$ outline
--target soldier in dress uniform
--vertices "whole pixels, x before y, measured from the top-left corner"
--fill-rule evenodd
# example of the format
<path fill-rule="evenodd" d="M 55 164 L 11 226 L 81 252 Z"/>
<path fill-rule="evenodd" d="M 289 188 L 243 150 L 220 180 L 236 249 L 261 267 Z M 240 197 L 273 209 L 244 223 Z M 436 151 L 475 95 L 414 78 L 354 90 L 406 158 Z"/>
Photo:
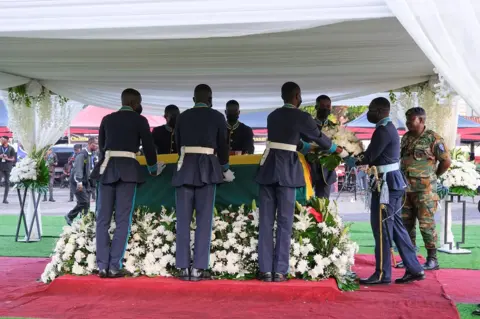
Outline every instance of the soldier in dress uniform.
<path fill-rule="evenodd" d="M 358 162 L 347 163 L 350 168 L 356 165 L 367 165 L 376 167 L 379 179 L 372 187 L 371 200 L 371 221 L 372 229 L 375 240 L 375 250 L 376 266 L 375 273 L 368 278 L 359 280 L 361 284 L 369 285 L 380 284 L 387 284 L 391 282 L 391 239 L 392 237 L 406 266 L 406 271 L 403 277 L 395 280 L 396 283 L 407 283 L 425 279 L 423 268 L 416 257 L 415 249 L 403 224 L 400 214 L 403 197 L 407 185 L 405 178 L 400 170 L 400 141 L 397 130 L 389 118 L 390 104 L 387 99 L 380 97 L 371 101 L 367 115 L 368 121 L 377 125 L 373 134 L 371 142 L 364 154 L 362 159 Z"/>
<path fill-rule="evenodd" d="M 401 143 L 401 169 L 407 178 L 408 184 L 405 203 L 402 212 L 403 222 L 414 246 L 416 242 L 416 220 L 418 219 L 421 233 L 427 252 L 427 260 L 424 266 L 424 270 L 434 270 L 439 269 L 437 257 L 437 235 L 434 214 L 436 212 L 439 199 L 437 192 L 437 178 L 446 172 L 451 164 L 450 156 L 442 137 L 425 127 L 426 115 L 424 108 L 416 107 L 408 110 L 406 114 L 408 132 L 403 137 Z M 402 267 L 404 263 L 397 265 Z"/>
<path fill-rule="evenodd" d="M 198 281 L 212 279 L 208 270 L 209 266 L 210 246 L 216 185 L 226 181 L 233 181 L 234 177 L 229 168 L 229 160 L 226 121 L 221 113 L 211 108 L 212 104 L 212 90 L 208 85 L 200 84 L 194 89 L 194 107 L 181 113 L 178 118 L 175 130 L 176 141 L 179 148 L 179 159 L 172 183 L 176 190 L 177 233 L 176 240 L 176 267 L 180 269 L 179 278 L 183 280 Z M 194 209 L 196 217 L 196 224 L 193 263 L 191 263 L 190 248 L 190 227 Z"/>
<path fill-rule="evenodd" d="M 93 154 L 97 149 L 98 146 L 96 138 L 92 137 L 88 139 L 88 145 L 86 149 L 81 150 L 75 157 L 74 169 L 71 174 L 72 175 L 70 188 L 75 190 L 75 196 L 77 200 L 77 204 L 65 217 L 67 224 L 71 225 L 73 221 L 78 215 L 80 213 L 87 214 L 90 208 L 90 202 L 89 193 L 91 190 L 90 176 L 94 167 Z"/>
<path fill-rule="evenodd" d="M 164 114 L 167 124 L 157 127 L 153 129 L 152 134 L 157 150 L 157 154 L 173 154 L 177 153 L 177 148 L 174 135 L 176 122 L 177 118 L 180 113 L 179 108 L 175 105 L 168 105 L 165 109 Z"/>
<path fill-rule="evenodd" d="M 240 113 L 240 108 L 239 103 L 235 100 L 231 100 L 227 102 L 226 107 L 225 113 L 227 120 L 227 125 L 229 140 L 229 145 L 230 155 L 254 154 L 254 147 L 253 130 L 248 126 L 238 121 Z"/>
<path fill-rule="evenodd" d="M 142 98 L 139 92 L 133 89 L 127 89 L 122 92 L 122 106 L 120 110 L 104 117 L 100 125 L 98 141 L 99 145 L 99 161 L 92 173 L 91 177 L 99 182 L 98 188 L 96 226 L 96 254 L 100 278 L 109 277 L 113 278 L 126 276 L 127 272 L 122 267 L 124 254 L 130 231 L 131 221 L 135 203 L 136 189 L 139 184 L 144 182 L 144 175 L 140 172 L 142 168 L 136 159 L 136 155 L 141 141 L 144 149 L 148 170 L 151 175 L 158 175 L 165 166 L 157 164 L 155 148 L 147 119 L 135 112 L 141 105 Z M 112 215 L 115 209 L 116 226 L 112 242 L 110 240 L 109 231 Z"/>
<path fill-rule="evenodd" d="M 258 252 L 260 273 L 258 279 L 268 282 L 274 281 L 279 282 L 286 281 L 289 270 L 289 257 L 292 228 L 295 205 L 295 198 L 296 188 L 305 186 L 304 173 L 297 152 L 297 146 L 301 139 L 315 142 L 321 150 L 325 150 L 331 153 L 338 152 L 343 159 L 349 154 L 336 145 L 327 137 L 321 133 L 315 121 L 309 114 L 298 109 L 301 103 L 301 91 L 299 86 L 292 82 L 287 82 L 282 87 L 281 92 L 284 106 L 273 111 L 267 118 L 268 140 L 255 181 L 260 185 L 259 198 L 260 204 L 259 245 Z M 276 244 L 274 248 L 273 225 L 277 219 Z M 303 151 L 311 149 L 311 145 L 303 142 Z"/>
<path fill-rule="evenodd" d="M 337 181 L 337 175 L 335 170 L 331 171 L 324 167 L 317 162 L 310 165 L 311 169 L 312 180 L 315 192 L 316 197 L 329 199 L 332 185 Z M 331 100 L 328 96 L 324 95 L 320 95 L 316 100 L 316 118 L 315 120 L 320 131 L 325 127 L 335 126 L 336 124 L 329 120 L 328 118 L 331 112 Z"/>

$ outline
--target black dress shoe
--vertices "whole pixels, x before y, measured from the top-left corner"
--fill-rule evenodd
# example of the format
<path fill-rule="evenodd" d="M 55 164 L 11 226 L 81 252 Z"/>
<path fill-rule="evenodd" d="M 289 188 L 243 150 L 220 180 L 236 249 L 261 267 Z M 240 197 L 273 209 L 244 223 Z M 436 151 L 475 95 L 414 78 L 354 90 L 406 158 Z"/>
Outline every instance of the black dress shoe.
<path fill-rule="evenodd" d="M 258 280 L 265 282 L 271 282 L 273 281 L 272 277 L 272 273 L 271 272 L 267 272 L 263 273 L 261 271 L 258 275 Z"/>
<path fill-rule="evenodd" d="M 48 202 L 57 202 L 52 198 L 48 200 L 50 201 Z"/>
<path fill-rule="evenodd" d="M 70 219 L 67 215 L 63 217 L 65 218 L 67 224 L 70 226 L 72 225 L 73 221 L 74 220 Z"/>
<path fill-rule="evenodd" d="M 5 201 L 4 199 L 3 204 L 9 204 L 9 203 L 6 199 Z"/>
<path fill-rule="evenodd" d="M 288 275 L 279 273 L 275 273 L 274 276 L 273 281 L 276 282 L 283 282 L 288 281 Z"/>
<path fill-rule="evenodd" d="M 423 269 L 426 270 L 436 270 L 440 269 L 438 261 L 436 258 L 427 258 L 427 260 L 425 264 L 423 265 Z"/>
<path fill-rule="evenodd" d="M 109 270 L 108 273 L 108 277 L 111 278 L 119 278 L 128 276 L 132 275 L 129 272 L 122 268 L 123 269 L 117 270 Z"/>
<path fill-rule="evenodd" d="M 472 312 L 472 315 L 479 316 L 480 316 L 480 305 L 479 308 L 478 308 Z"/>
<path fill-rule="evenodd" d="M 190 281 L 195 281 L 210 280 L 213 278 L 208 270 L 192 268 L 190 275 Z"/>
<path fill-rule="evenodd" d="M 179 275 L 177 277 L 181 280 L 186 281 L 190 281 L 190 269 L 186 268 L 182 268 L 184 269 L 180 269 Z"/>
<path fill-rule="evenodd" d="M 425 279 L 425 275 L 424 271 L 418 272 L 420 273 L 413 274 L 409 271 L 407 269 L 404 276 L 395 280 L 395 283 L 398 284 L 403 284 L 410 283 L 416 281 L 424 280 Z"/>
<path fill-rule="evenodd" d="M 379 280 L 378 275 L 374 274 L 368 278 L 364 278 L 359 280 L 360 284 L 365 285 L 376 285 L 385 284 L 389 284 L 392 282 L 389 280 L 384 279 L 380 279 Z"/>
<path fill-rule="evenodd" d="M 108 276 L 108 271 L 106 269 L 102 269 L 98 271 L 98 276 L 101 278 L 107 278 Z"/>
<path fill-rule="evenodd" d="M 405 267 L 403 261 L 402 261 L 398 263 L 397 263 L 395 267 L 395 268 L 400 269 L 406 268 Z"/>

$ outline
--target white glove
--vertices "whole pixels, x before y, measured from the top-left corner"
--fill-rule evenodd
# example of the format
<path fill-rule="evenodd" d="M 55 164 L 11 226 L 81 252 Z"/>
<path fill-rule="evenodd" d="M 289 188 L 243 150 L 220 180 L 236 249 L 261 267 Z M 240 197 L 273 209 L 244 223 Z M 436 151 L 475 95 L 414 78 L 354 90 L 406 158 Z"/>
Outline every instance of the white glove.
<path fill-rule="evenodd" d="M 157 162 L 157 171 L 155 176 L 159 176 L 162 173 L 166 166 L 166 164 L 162 162 Z"/>
<path fill-rule="evenodd" d="M 341 153 L 339 155 L 342 159 L 348 157 L 349 155 L 349 154 L 344 148 Z"/>
<path fill-rule="evenodd" d="M 235 178 L 234 174 L 229 168 L 227 171 L 223 172 L 224 180 L 224 182 L 232 182 Z"/>

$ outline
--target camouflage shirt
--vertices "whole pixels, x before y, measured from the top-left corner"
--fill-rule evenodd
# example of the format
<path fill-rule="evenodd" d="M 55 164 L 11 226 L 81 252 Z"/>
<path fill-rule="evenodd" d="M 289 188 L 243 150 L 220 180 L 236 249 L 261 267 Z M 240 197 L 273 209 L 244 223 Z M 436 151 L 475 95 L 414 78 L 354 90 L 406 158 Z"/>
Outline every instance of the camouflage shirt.
<path fill-rule="evenodd" d="M 426 129 L 419 137 L 415 137 L 411 132 L 407 132 L 403 137 L 401 141 L 401 169 L 404 173 L 408 181 L 408 192 L 427 192 L 436 196 L 436 183 L 437 179 L 436 172 L 437 162 L 448 160 L 450 156 L 444 142 L 443 138 L 433 131 Z"/>

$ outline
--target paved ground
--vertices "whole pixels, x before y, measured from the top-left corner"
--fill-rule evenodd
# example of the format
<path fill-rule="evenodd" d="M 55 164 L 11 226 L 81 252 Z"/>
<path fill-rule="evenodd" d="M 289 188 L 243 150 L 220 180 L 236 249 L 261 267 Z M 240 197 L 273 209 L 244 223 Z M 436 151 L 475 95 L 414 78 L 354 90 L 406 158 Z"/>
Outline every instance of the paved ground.
<path fill-rule="evenodd" d="M 340 212 L 345 221 L 369 221 L 369 215 L 368 211 L 365 207 L 364 201 L 364 195 L 358 193 L 356 201 L 353 193 L 342 192 L 339 197 L 335 192 L 330 199 L 337 200 Z M 54 188 L 54 195 L 56 202 L 41 202 L 41 210 L 43 215 L 64 215 L 75 206 L 75 202 L 68 202 L 69 198 L 69 191 L 66 189 Z M 8 198 L 9 204 L 0 204 L 0 214 L 18 214 L 20 209 L 18 198 L 16 191 L 11 191 Z M 471 200 L 467 200 L 467 214 L 466 216 L 467 224 L 480 224 L 480 214 L 477 207 L 480 197 L 476 197 L 475 201 Z M 452 211 L 454 223 L 461 223 L 462 216 L 461 211 L 462 204 L 454 204 Z M 438 213 L 445 211 L 443 206 L 436 215 L 436 219 L 440 222 L 441 214 Z M 95 209 L 95 202 L 91 201 L 92 209 Z M 3 195 L 3 188 L 0 188 L 0 195 Z"/>

